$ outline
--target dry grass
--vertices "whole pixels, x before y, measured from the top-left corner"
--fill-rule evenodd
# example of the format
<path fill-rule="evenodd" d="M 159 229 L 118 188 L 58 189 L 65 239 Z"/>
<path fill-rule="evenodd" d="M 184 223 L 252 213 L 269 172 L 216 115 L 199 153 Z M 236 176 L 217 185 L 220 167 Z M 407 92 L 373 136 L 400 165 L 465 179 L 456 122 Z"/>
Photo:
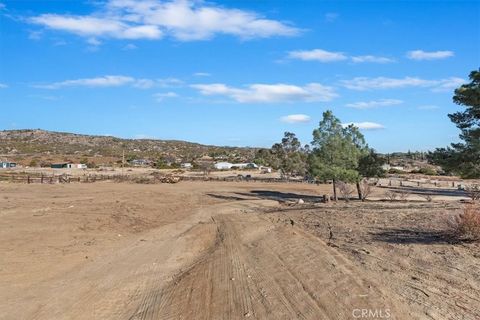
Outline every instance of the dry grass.
<path fill-rule="evenodd" d="M 480 205 L 475 203 L 467 204 L 463 210 L 463 212 L 450 217 L 447 222 L 448 227 L 451 233 L 456 239 L 464 241 L 480 241 Z"/>

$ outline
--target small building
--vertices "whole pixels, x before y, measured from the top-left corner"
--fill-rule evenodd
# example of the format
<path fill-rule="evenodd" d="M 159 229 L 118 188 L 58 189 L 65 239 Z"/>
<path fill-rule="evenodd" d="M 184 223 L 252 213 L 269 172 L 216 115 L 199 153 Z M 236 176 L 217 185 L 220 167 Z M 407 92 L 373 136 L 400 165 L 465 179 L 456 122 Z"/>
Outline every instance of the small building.
<path fill-rule="evenodd" d="M 151 166 L 153 165 L 153 161 L 146 159 L 134 159 L 128 162 L 134 166 Z"/>
<path fill-rule="evenodd" d="M 56 164 L 51 164 L 51 168 L 58 169 L 66 168 L 67 169 L 87 169 L 87 165 L 86 164 L 82 164 L 64 163 L 54 163 Z"/>
<path fill-rule="evenodd" d="M 219 162 L 214 164 L 214 168 L 218 170 L 228 170 L 232 168 L 233 166 L 233 164 L 228 162 Z"/>
<path fill-rule="evenodd" d="M 184 169 L 191 169 L 193 167 L 192 163 L 186 162 L 188 163 L 181 163 L 180 167 Z"/>
<path fill-rule="evenodd" d="M 0 162 L 0 168 L 6 169 L 9 168 L 14 168 L 18 165 L 15 162 L 3 161 L 4 162 Z"/>
<path fill-rule="evenodd" d="M 259 167 L 261 168 L 259 168 L 261 172 L 261 173 L 265 174 L 270 173 L 272 172 L 272 168 L 271 167 L 261 166 Z"/>

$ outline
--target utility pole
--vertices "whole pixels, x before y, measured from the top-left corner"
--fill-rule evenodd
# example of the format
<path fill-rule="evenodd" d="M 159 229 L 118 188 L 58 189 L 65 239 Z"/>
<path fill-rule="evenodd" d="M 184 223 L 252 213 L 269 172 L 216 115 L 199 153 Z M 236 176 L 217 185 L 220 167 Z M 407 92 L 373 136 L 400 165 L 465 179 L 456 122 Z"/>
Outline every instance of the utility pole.
<path fill-rule="evenodd" d="M 122 169 L 121 171 L 123 177 L 124 174 L 125 158 L 125 153 L 123 148 L 122 153 Z"/>

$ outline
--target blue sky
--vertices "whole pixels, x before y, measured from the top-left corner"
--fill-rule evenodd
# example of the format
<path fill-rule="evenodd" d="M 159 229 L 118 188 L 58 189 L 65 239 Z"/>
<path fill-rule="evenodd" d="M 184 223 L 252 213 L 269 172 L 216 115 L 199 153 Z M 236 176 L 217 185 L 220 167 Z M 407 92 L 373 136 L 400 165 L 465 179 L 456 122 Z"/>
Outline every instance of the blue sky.
<path fill-rule="evenodd" d="M 211 1 L 110 0 L 106 1 L 0 1 L 0 129 L 40 128 L 50 130 L 118 136 L 128 138 L 149 137 L 186 140 L 209 144 L 267 147 L 280 140 L 284 131 L 294 131 L 305 144 L 311 142 L 311 134 L 325 110 L 330 109 L 345 123 L 355 123 L 361 128 L 371 146 L 382 152 L 432 149 L 458 140 L 458 132 L 446 114 L 462 109 L 451 101 L 453 89 L 467 80 L 468 73 L 480 66 L 480 1 Z"/>

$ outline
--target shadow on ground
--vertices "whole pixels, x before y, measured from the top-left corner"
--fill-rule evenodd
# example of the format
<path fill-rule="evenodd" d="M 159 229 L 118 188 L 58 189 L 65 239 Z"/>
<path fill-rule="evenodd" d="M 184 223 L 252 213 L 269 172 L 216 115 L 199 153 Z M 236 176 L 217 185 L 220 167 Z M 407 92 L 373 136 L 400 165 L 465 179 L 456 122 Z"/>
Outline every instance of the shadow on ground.
<path fill-rule="evenodd" d="M 235 201 L 242 200 L 262 199 L 263 200 L 273 200 L 282 202 L 289 201 L 296 201 L 302 199 L 307 202 L 322 202 L 323 197 L 314 195 L 310 195 L 294 193 L 288 193 L 275 191 L 263 190 L 253 190 L 248 193 L 243 193 L 239 192 L 231 194 L 214 194 L 210 193 L 206 195 L 219 199 Z"/>
<path fill-rule="evenodd" d="M 398 228 L 396 229 L 389 229 L 385 230 L 375 233 L 371 233 L 373 240 L 378 241 L 390 243 L 401 244 L 441 244 L 450 243 L 454 242 L 451 236 L 445 232 L 434 230 L 415 230 Z"/>
<path fill-rule="evenodd" d="M 468 196 L 466 192 L 462 190 L 448 189 L 423 188 L 411 187 L 383 187 L 383 186 L 380 188 L 390 189 L 388 190 L 397 191 L 406 191 L 412 194 L 419 195 L 441 196 L 462 197 L 466 197 Z"/>

